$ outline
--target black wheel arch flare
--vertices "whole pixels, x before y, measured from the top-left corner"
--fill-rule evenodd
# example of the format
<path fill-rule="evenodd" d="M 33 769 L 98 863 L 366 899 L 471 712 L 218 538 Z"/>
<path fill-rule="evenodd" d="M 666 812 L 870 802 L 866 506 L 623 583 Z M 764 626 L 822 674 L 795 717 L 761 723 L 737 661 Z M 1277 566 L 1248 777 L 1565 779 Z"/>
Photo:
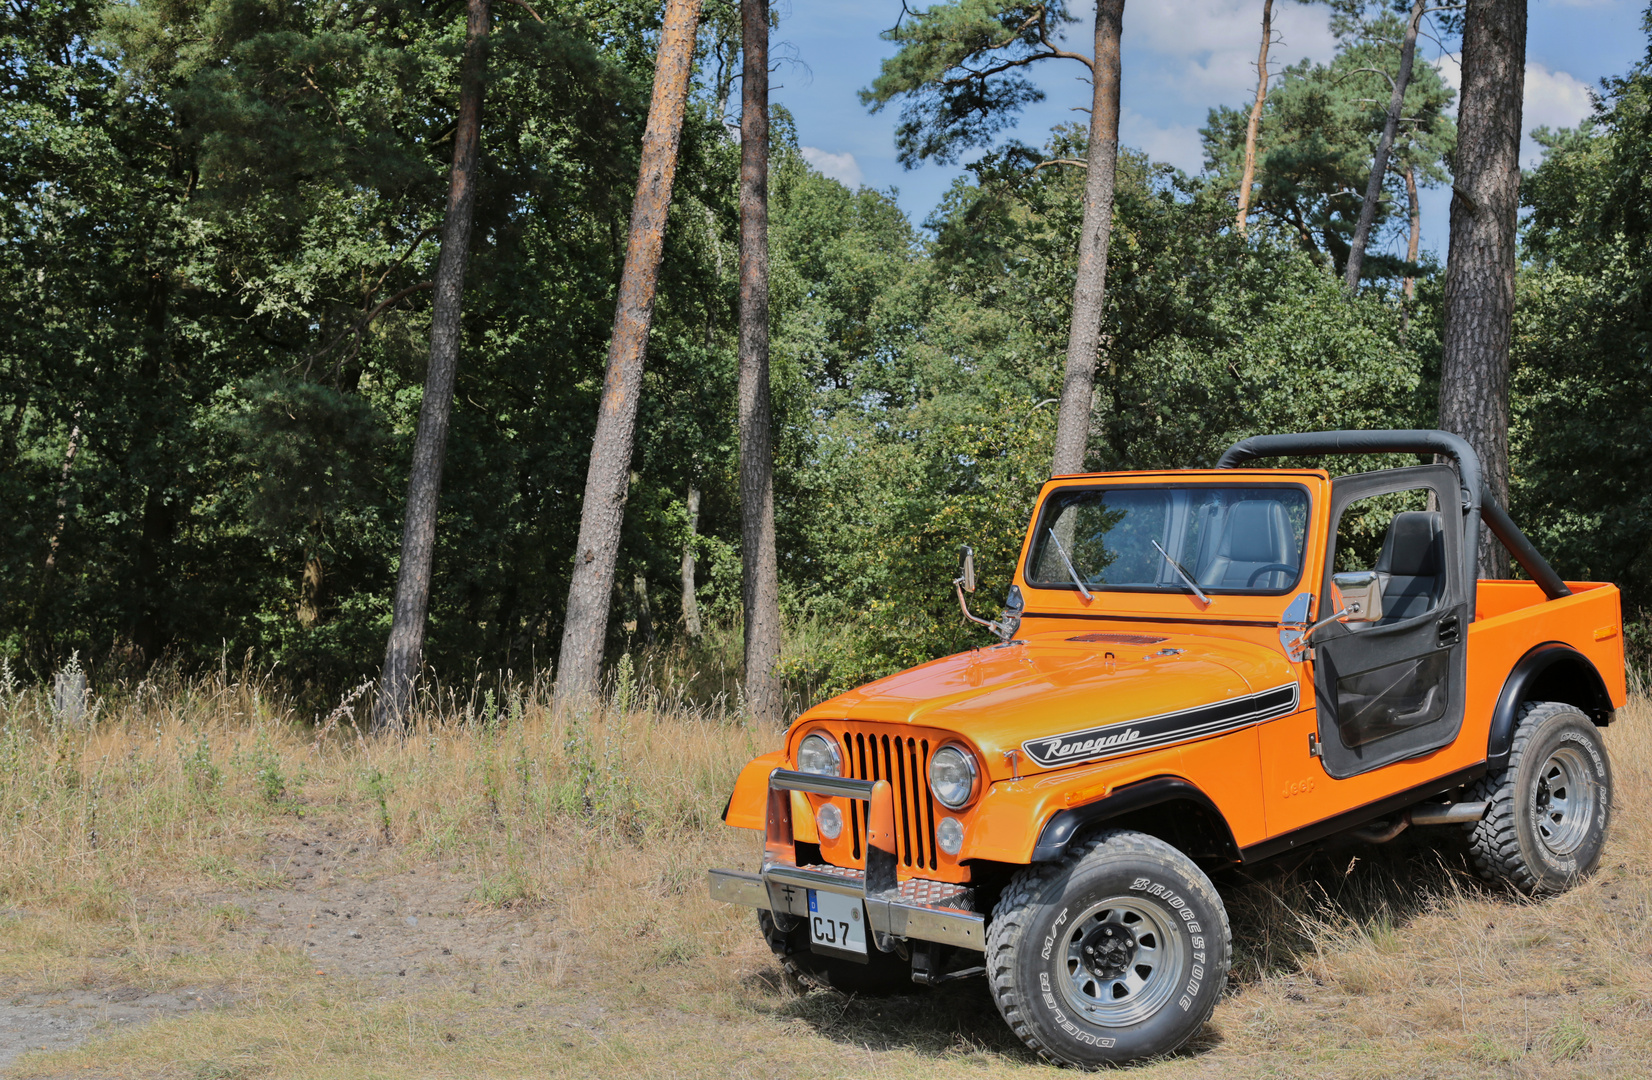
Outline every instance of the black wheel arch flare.
<path fill-rule="evenodd" d="M 1188 808 L 1196 820 L 1168 819 L 1181 829 L 1192 828 L 1203 834 L 1202 839 L 1215 848 L 1215 854 L 1234 863 L 1240 861 L 1240 852 L 1225 818 L 1210 798 L 1194 784 L 1180 777 L 1160 776 L 1123 786 L 1097 801 L 1059 811 L 1046 821 L 1030 859 L 1033 863 L 1058 861 L 1064 856 L 1070 845 L 1098 825 L 1109 823 L 1141 811 L 1177 803 L 1191 804 Z M 1176 828 L 1159 837 L 1177 847 Z M 1137 822 L 1132 826 L 1158 836 L 1160 830 Z"/>
<path fill-rule="evenodd" d="M 1592 662 L 1577 650 L 1561 642 L 1551 641 L 1535 646 L 1522 656 L 1506 679 L 1495 707 L 1488 737 L 1487 769 L 1496 770 L 1507 767 L 1520 707 L 1526 701 L 1560 701 L 1579 707 L 1599 726 L 1609 725 L 1615 717 L 1615 711 L 1603 679 Z"/>

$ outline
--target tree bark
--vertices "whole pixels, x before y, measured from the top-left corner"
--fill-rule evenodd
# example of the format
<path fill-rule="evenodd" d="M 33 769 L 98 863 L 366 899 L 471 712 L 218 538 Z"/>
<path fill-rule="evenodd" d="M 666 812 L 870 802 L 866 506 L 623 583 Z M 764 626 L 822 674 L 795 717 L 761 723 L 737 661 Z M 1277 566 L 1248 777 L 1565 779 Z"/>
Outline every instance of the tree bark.
<path fill-rule="evenodd" d="M 1254 178 L 1258 130 L 1266 99 L 1269 75 L 1267 61 L 1271 40 L 1271 11 L 1274 0 L 1263 0 L 1262 31 L 1258 63 L 1258 83 L 1252 110 L 1248 119 L 1242 176 L 1238 194 L 1238 204 L 1235 225 L 1241 235 L 1245 234 Z"/>
<path fill-rule="evenodd" d="M 1470 0 L 1465 13 L 1462 56 L 1462 77 L 1445 288 L 1439 425 L 1465 438 L 1479 454 L 1486 482 L 1497 499 L 1507 505 L 1509 473 L 1508 446 L 1508 382 L 1516 260 L 1516 233 L 1520 176 L 1518 152 L 1521 135 L 1527 12 L 1525 0 Z M 1488 530 L 1482 530 L 1480 569 L 1483 576 L 1506 577 L 1507 557 Z"/>
<path fill-rule="evenodd" d="M 1105 285 L 1117 163 L 1120 96 L 1120 45 L 1124 0 L 1097 0 L 1092 106 L 1087 159 L 1087 174 L 1070 332 L 1052 464 L 1052 475 L 1080 472 L 1084 468 L 1105 305 Z"/>
<path fill-rule="evenodd" d="M 43 593 L 55 567 L 55 561 L 66 525 L 68 490 L 73 464 L 78 452 L 81 433 L 79 422 L 80 413 L 77 409 L 61 469 L 55 508 L 57 513 L 49 540 L 47 557 L 44 564 L 41 589 Z"/>
<path fill-rule="evenodd" d="M 1118 171 L 1118 37 L 1123 31 L 1125 0 L 1097 0 L 1095 7 L 1095 65 L 1090 74 L 1090 143 L 1084 186 L 1084 220 L 1079 231 L 1079 269 L 1072 288 L 1072 327 L 1067 334 L 1067 372 L 1061 387 L 1061 405 L 1057 405 L 1056 448 L 1051 463 L 1051 476 L 1084 471 L 1084 454 L 1090 443 L 1090 414 L 1095 388 L 1095 368 L 1102 344 L 1102 317 L 1107 309 L 1107 243 L 1113 232 L 1113 178 Z"/>
<path fill-rule="evenodd" d="M 638 567 L 633 573 L 633 593 L 636 615 L 637 633 L 646 645 L 652 645 L 656 642 L 646 574 Z"/>
<path fill-rule="evenodd" d="M 297 609 L 297 620 L 301 628 L 307 630 L 312 629 L 320 622 L 321 599 L 324 582 L 324 563 L 319 553 L 312 553 L 307 557 L 303 569 L 299 599 Z"/>
<path fill-rule="evenodd" d="M 702 625 L 698 609 L 695 579 L 697 564 L 695 545 L 700 508 L 701 492 L 692 480 L 688 488 L 686 505 L 688 526 L 683 549 L 681 568 L 681 591 L 682 615 L 685 629 L 690 638 L 698 638 L 702 633 Z"/>
<path fill-rule="evenodd" d="M 1389 158 L 1403 112 L 1404 98 L 1412 70 L 1419 25 L 1425 10 L 1426 0 L 1414 0 L 1404 33 L 1398 77 L 1393 82 L 1390 103 L 1365 193 L 1345 269 L 1345 286 L 1351 293 L 1358 288 L 1365 253 L 1379 204 Z M 1522 61 L 1523 57 L 1523 33 L 1522 29 Z"/>
<path fill-rule="evenodd" d="M 461 90 L 450 183 L 435 280 L 430 355 L 411 465 L 407 504 L 390 634 L 373 714 L 374 731 L 400 727 L 413 701 L 427 622 L 438 507 L 461 338 L 462 297 L 472 228 L 486 63 L 485 44 L 490 22 L 489 0 L 468 0 L 466 44 L 461 66 Z"/>
<path fill-rule="evenodd" d="M 1405 168 L 1404 175 L 1407 190 L 1409 222 L 1409 237 L 1407 249 L 1407 263 L 1415 264 L 1419 253 L 1420 237 L 1420 205 L 1414 165 L 1408 163 Z M 1415 298 L 1415 278 L 1408 274 L 1403 281 L 1403 298 L 1408 302 Z"/>
<path fill-rule="evenodd" d="M 739 409 L 745 692 L 747 704 L 755 721 L 779 725 L 782 721 L 782 704 L 777 672 L 780 648 L 777 557 L 774 518 L 769 362 L 769 274 L 767 187 L 769 141 L 768 82 L 769 10 L 767 0 L 741 0 L 744 61 L 742 88 L 740 215 Z"/>
<path fill-rule="evenodd" d="M 605 378 L 581 510 L 581 519 L 556 676 L 555 696 L 559 704 L 578 706 L 592 702 L 597 696 L 624 513 L 646 345 L 652 317 L 700 8 L 700 0 L 667 0 L 655 76 Z"/>
<path fill-rule="evenodd" d="M 1420 205 L 1414 165 L 1408 162 L 1403 171 L 1407 189 L 1409 220 L 1409 238 L 1407 250 L 1407 263 L 1415 264 L 1419 250 L 1420 238 Z M 1415 278 L 1409 274 L 1403 279 L 1401 313 L 1401 339 L 1402 345 L 1408 334 L 1411 305 L 1415 297 Z"/>

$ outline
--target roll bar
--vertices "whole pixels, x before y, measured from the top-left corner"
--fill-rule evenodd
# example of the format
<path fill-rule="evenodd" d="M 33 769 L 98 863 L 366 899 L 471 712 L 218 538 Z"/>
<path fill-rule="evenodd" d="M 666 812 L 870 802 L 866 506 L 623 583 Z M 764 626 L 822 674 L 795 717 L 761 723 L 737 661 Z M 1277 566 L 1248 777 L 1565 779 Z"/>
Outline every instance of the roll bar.
<path fill-rule="evenodd" d="M 1336 431 L 1254 436 L 1234 443 L 1221 455 L 1216 468 L 1233 468 L 1257 458 L 1329 454 L 1413 453 L 1442 455 L 1452 460 L 1460 477 L 1463 513 L 1466 581 L 1478 580 L 1478 527 L 1482 518 L 1495 536 L 1551 600 L 1572 594 L 1569 588 L 1508 515 L 1484 483 L 1478 454 L 1463 438 L 1447 431 L 1427 429 L 1404 430 Z"/>

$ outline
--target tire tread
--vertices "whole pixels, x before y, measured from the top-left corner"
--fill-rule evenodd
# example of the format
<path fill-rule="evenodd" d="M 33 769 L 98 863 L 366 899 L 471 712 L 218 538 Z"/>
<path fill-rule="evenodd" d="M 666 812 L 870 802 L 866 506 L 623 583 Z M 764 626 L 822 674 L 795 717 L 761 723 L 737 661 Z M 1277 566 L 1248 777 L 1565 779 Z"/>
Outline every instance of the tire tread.
<path fill-rule="evenodd" d="M 1505 884 L 1524 894 L 1535 896 L 1550 891 L 1537 876 L 1521 851 L 1517 822 L 1519 804 L 1518 775 L 1528 746 L 1546 720 L 1555 715 L 1579 712 L 1576 707 L 1566 702 L 1528 701 L 1520 705 L 1506 767 L 1483 777 L 1470 789 L 1467 800 L 1489 802 L 1485 816 L 1466 829 L 1470 858 L 1477 873 L 1486 880 Z"/>
<path fill-rule="evenodd" d="M 1039 1036 L 1035 1027 L 1028 1021 L 1025 1003 L 1016 989 L 1013 967 L 1018 944 L 1048 885 L 1102 847 L 1162 860 L 1187 858 L 1180 851 L 1156 837 L 1128 830 L 1108 830 L 1094 835 L 1071 847 L 1060 862 L 1030 865 L 1016 874 L 1001 895 L 988 926 L 985 955 L 989 988 L 1003 1018 L 1016 1036 L 1045 1060 L 1054 1064 L 1087 1067 L 1089 1063 L 1065 1056 Z M 1231 968 L 1232 943 L 1225 909 L 1218 896 L 1214 906 L 1222 918 L 1222 956 L 1218 970 L 1225 972 Z M 1208 1020 L 1221 994 L 1210 995 L 1194 1029 Z"/>

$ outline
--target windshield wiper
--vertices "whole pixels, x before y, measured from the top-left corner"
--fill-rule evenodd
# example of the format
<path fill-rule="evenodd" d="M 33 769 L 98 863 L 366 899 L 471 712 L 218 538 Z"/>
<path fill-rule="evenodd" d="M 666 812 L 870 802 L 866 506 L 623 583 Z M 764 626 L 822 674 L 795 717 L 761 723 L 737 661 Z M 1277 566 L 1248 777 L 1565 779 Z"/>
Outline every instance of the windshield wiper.
<path fill-rule="evenodd" d="M 1059 553 L 1071 578 L 1086 601 L 1093 600 L 1093 595 L 1084 583 L 1064 549 L 1053 528 L 1047 530 Z"/>
<path fill-rule="evenodd" d="M 1210 598 L 1203 592 L 1190 574 L 1173 558 L 1165 550 L 1156 540 L 1149 540 L 1155 548 L 1177 573 L 1192 592 L 1207 606 L 1211 603 Z"/>

